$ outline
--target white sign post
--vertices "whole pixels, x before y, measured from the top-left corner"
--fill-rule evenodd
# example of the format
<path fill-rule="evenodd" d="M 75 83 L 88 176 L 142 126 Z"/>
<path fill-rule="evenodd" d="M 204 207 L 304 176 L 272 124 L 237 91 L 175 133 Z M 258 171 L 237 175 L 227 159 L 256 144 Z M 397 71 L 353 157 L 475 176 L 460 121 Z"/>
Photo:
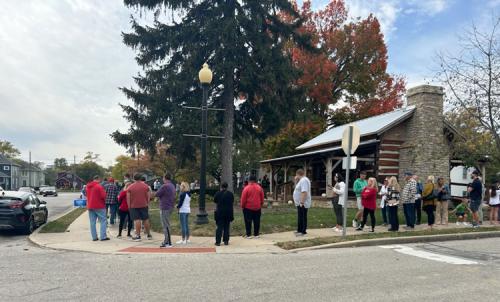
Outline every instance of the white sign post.
<path fill-rule="evenodd" d="M 359 128 L 354 124 L 348 124 L 343 133 L 342 144 L 342 148 L 347 155 L 346 180 L 345 190 L 343 198 L 344 198 L 343 213 L 343 231 L 342 236 L 344 237 L 346 236 L 347 214 L 347 206 L 349 186 L 349 177 L 351 166 L 351 156 L 356 150 L 359 145 L 360 139 L 360 132 Z"/>

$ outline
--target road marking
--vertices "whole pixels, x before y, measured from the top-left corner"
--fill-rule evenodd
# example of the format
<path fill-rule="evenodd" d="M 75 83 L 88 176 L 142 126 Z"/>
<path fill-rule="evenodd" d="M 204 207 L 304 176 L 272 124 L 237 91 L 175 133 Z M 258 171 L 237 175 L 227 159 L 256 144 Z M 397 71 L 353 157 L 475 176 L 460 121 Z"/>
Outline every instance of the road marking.
<path fill-rule="evenodd" d="M 476 265 L 480 264 L 479 262 L 468 260 L 461 258 L 450 256 L 438 254 L 420 250 L 418 250 L 408 246 L 398 245 L 388 245 L 386 246 L 379 246 L 380 248 L 389 249 L 404 254 L 417 257 L 435 261 L 458 265 Z"/>

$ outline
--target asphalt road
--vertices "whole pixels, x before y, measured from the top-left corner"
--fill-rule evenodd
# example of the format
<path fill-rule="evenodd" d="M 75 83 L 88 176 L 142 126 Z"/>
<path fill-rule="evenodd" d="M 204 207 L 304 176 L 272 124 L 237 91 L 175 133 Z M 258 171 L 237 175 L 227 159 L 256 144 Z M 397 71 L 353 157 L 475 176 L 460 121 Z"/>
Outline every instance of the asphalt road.
<path fill-rule="evenodd" d="M 216 254 L 182 255 L 103 255 L 85 253 L 57 251 L 38 248 L 25 243 L 0 245 L 0 301 L 209 301 L 471 301 L 499 301 L 498 292 L 500 285 L 500 238 L 427 244 L 323 250 L 281 255 Z"/>

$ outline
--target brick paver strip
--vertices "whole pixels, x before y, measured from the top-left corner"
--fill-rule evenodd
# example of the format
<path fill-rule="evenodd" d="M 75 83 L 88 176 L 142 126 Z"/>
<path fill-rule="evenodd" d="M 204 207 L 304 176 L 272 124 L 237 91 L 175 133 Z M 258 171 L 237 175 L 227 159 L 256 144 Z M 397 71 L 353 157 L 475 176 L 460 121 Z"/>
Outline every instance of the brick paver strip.
<path fill-rule="evenodd" d="M 205 247 L 180 248 L 175 247 L 171 248 L 158 248 L 138 247 L 130 247 L 125 249 L 118 251 L 120 252 L 137 253 L 215 253 L 217 249 L 210 247 L 211 248 Z"/>

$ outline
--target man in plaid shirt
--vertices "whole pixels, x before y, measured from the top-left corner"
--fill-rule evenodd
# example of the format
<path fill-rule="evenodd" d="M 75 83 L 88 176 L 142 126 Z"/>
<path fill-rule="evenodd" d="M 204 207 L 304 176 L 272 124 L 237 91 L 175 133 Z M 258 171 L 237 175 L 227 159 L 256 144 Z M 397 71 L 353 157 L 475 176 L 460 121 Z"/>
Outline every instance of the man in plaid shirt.
<path fill-rule="evenodd" d="M 405 172 L 405 179 L 406 183 L 402 191 L 400 200 L 403 204 L 404 214 L 406 222 L 407 227 L 406 225 L 405 229 L 414 229 L 415 223 L 415 199 L 417 192 L 417 183 L 413 176 L 412 172 Z"/>
<path fill-rule="evenodd" d="M 116 214 L 117 216 L 118 201 L 117 196 L 118 198 L 119 191 L 118 187 L 117 187 L 113 178 L 109 178 L 107 183 L 105 184 L 104 188 L 106 192 L 106 208 L 107 216 L 109 212 L 110 220 L 110 224 L 113 225 L 115 224 Z"/>

